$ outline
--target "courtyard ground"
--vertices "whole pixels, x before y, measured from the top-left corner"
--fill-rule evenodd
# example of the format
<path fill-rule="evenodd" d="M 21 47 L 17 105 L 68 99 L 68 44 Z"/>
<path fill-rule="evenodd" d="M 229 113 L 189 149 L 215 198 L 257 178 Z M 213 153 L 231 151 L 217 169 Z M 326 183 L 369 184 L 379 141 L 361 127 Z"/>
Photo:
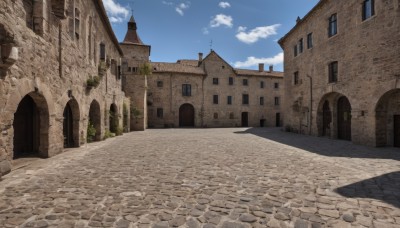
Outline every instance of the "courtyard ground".
<path fill-rule="evenodd" d="M 173 227 L 205 228 L 288 227 L 305 228 L 310 227 L 400 227 L 400 148 L 371 148 L 354 145 L 350 142 L 285 133 L 277 129 L 256 129 L 238 128 L 234 129 L 180 129 L 148 130 L 144 132 L 134 132 L 115 138 L 74 149 L 49 159 L 35 161 L 4 176 L 0 182 L 0 227 L 152 227 L 156 228 Z"/>

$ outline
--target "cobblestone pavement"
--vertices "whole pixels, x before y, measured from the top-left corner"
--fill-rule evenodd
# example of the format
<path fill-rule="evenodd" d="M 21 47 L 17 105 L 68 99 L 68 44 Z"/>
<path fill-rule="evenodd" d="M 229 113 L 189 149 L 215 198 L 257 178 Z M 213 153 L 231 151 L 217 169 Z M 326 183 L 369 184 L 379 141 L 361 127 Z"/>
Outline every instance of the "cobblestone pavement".
<path fill-rule="evenodd" d="M 123 136 L 69 151 L 49 159 L 36 161 L 5 176 L 0 183 L 0 227 L 147 227 L 162 228 L 166 227 L 211 228 L 284 227 L 308 228 L 327 227 L 400 227 L 400 150 L 393 148 L 379 149 L 353 145 L 349 142 L 284 133 L 277 129 L 169 129 L 130 133 Z"/>

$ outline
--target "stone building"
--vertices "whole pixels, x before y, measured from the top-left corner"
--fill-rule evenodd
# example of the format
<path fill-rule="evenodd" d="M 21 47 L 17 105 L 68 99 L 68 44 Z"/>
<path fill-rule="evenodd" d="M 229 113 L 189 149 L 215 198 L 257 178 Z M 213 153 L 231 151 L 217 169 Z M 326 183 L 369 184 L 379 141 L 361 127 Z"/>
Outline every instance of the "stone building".
<path fill-rule="evenodd" d="M 282 119 L 280 102 L 281 98 L 283 73 L 274 71 L 271 65 L 269 71 L 264 71 L 264 65 L 260 63 L 259 70 L 250 70 L 236 69 L 231 66 L 213 50 L 204 58 L 200 52 L 198 60 L 179 60 L 175 63 L 151 63 L 152 73 L 147 82 L 148 88 L 148 127 L 241 127 L 280 126 Z"/>
<path fill-rule="evenodd" d="M 1 49 L 0 72 L 0 175 L 9 172 L 12 166 L 13 159 L 27 156 L 50 157 L 62 152 L 64 148 L 77 147 L 87 142 L 87 132 L 89 121 L 95 130 L 89 140 L 101 140 L 108 131 L 120 133 L 123 123 L 127 123 L 125 127 L 129 131 L 129 115 L 126 121 L 122 120 L 122 111 L 124 106 L 129 109 L 130 102 L 121 90 L 121 78 L 119 71 L 123 54 L 109 22 L 101 0 L 1 0 L 0 5 L 0 45 Z"/>
<path fill-rule="evenodd" d="M 349 140 L 355 143 L 373 146 L 400 146 L 400 51 L 400 0 L 356 0 L 352 1 L 340 0 L 322 0 L 302 19 L 298 19 L 296 26 L 278 41 L 284 51 L 285 93 L 284 91 L 285 129 L 304 134 Z"/>

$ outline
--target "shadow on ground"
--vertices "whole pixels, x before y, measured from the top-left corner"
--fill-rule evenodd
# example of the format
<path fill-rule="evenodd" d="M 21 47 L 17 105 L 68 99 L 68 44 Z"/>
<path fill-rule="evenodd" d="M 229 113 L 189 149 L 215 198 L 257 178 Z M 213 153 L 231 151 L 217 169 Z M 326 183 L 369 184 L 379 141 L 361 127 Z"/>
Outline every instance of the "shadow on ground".
<path fill-rule="evenodd" d="M 293 133 L 285 132 L 278 128 L 250 128 L 244 131 L 239 131 L 234 133 L 241 134 L 251 134 L 271 140 L 280 143 L 324 156 L 335 157 L 364 158 L 391 159 L 400 161 L 400 148 L 387 147 L 383 148 L 376 148 L 358 145 L 356 145 L 349 141 L 329 139 L 327 138 L 310 136 Z"/>

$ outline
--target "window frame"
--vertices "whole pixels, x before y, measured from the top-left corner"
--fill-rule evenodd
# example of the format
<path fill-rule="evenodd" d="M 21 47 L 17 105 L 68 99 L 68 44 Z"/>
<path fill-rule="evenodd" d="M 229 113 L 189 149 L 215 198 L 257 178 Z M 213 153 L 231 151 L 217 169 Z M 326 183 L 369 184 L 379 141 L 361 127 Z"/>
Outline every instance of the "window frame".
<path fill-rule="evenodd" d="M 364 21 L 374 16 L 375 14 L 375 5 L 374 0 L 364 0 L 362 4 L 362 21 Z M 367 11 L 367 4 L 370 3 L 370 7 L 369 10 L 371 11 Z"/>
<path fill-rule="evenodd" d="M 265 88 L 265 82 L 264 81 L 260 81 L 260 87 L 261 89 Z"/>
<path fill-rule="evenodd" d="M 249 105 L 249 94 L 242 94 L 242 105 Z"/>
<path fill-rule="evenodd" d="M 297 57 L 298 55 L 298 48 L 297 43 L 293 48 L 294 53 L 294 57 Z"/>
<path fill-rule="evenodd" d="M 229 85 L 233 85 L 234 84 L 234 80 L 233 77 L 229 77 L 228 79 L 228 83 Z"/>
<path fill-rule="evenodd" d="M 162 88 L 163 86 L 163 81 L 162 80 L 158 80 L 157 82 L 157 86 L 158 88 Z"/>
<path fill-rule="evenodd" d="M 163 108 L 157 108 L 157 112 L 156 115 L 157 113 L 157 118 L 162 119 L 163 119 Z"/>
<path fill-rule="evenodd" d="M 278 82 L 274 82 L 274 89 L 279 89 L 279 83 Z"/>
<path fill-rule="evenodd" d="M 293 84 L 295 85 L 299 85 L 300 83 L 299 77 L 299 73 L 297 70 L 295 73 L 294 71 L 293 78 Z"/>
<path fill-rule="evenodd" d="M 259 98 L 259 102 L 260 106 L 264 106 L 265 101 L 264 103 L 264 97 L 263 96 Z"/>
<path fill-rule="evenodd" d="M 243 79 L 242 82 L 243 86 L 248 86 L 248 79 Z"/>
<path fill-rule="evenodd" d="M 185 97 L 190 97 L 192 96 L 191 89 L 191 84 L 182 84 L 182 96 Z"/>
<path fill-rule="evenodd" d="M 338 18 L 337 13 L 332 14 L 329 18 L 328 35 L 328 37 L 332 37 L 336 35 L 338 32 Z"/>
<path fill-rule="evenodd" d="M 298 50 L 299 48 L 298 52 L 299 54 L 303 53 L 304 49 L 304 42 L 302 37 L 300 40 L 299 38 L 298 45 Z"/>
<path fill-rule="evenodd" d="M 309 33 L 308 35 L 307 33 L 307 48 L 309 49 L 313 48 L 313 33 Z"/>
<path fill-rule="evenodd" d="M 232 96 L 227 96 L 227 105 L 232 105 Z"/>
<path fill-rule="evenodd" d="M 219 83 L 219 78 L 213 78 L 213 85 L 218 85 Z"/>
<path fill-rule="evenodd" d="M 280 97 L 274 97 L 274 105 L 276 106 L 280 106 Z"/>
<path fill-rule="evenodd" d="M 217 95 L 213 95 L 213 104 L 219 104 L 219 96 Z"/>
<path fill-rule="evenodd" d="M 333 61 L 329 63 L 328 67 L 329 75 L 328 82 L 331 83 L 336 83 L 338 80 L 338 76 L 339 70 L 338 65 L 338 61 Z"/>

